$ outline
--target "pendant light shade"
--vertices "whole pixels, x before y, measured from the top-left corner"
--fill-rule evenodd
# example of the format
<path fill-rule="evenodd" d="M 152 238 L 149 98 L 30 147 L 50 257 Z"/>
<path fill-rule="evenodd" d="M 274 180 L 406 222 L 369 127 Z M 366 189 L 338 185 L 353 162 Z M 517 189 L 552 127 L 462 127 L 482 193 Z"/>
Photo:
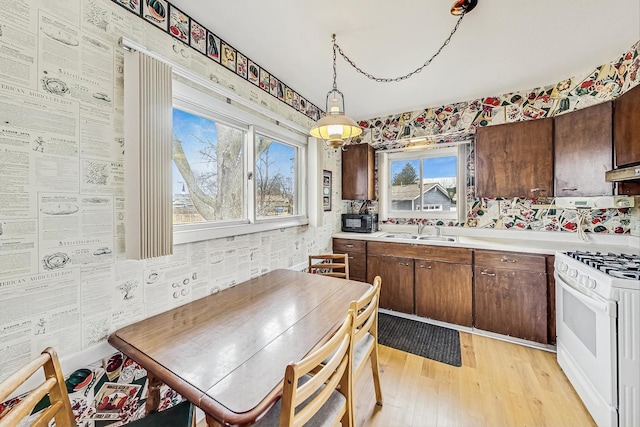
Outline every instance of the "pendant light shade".
<path fill-rule="evenodd" d="M 362 130 L 353 119 L 344 114 L 344 102 L 342 93 L 338 89 L 333 89 L 327 94 L 326 115 L 316 122 L 315 127 L 310 130 L 311 135 L 325 141 L 329 147 L 336 149 L 344 145 L 348 140 L 361 134 Z"/>
<path fill-rule="evenodd" d="M 328 92 L 326 100 L 326 115 L 318 120 L 315 125 L 310 131 L 310 134 L 315 137 L 324 140 L 329 147 L 336 149 L 341 147 L 352 138 L 361 134 L 362 130 L 353 119 L 345 115 L 343 94 L 337 88 L 336 77 L 336 53 L 335 34 L 332 36 L 334 53 L 333 58 L 333 86 L 332 90 Z"/>

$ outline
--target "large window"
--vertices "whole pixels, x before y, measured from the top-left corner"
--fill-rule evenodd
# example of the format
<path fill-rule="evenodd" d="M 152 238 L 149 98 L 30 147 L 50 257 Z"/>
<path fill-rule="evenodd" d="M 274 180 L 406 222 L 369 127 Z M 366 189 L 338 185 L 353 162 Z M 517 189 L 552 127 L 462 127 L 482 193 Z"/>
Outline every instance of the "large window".
<path fill-rule="evenodd" d="M 466 198 L 466 143 L 457 147 L 435 148 L 408 152 L 386 153 L 382 156 L 385 172 L 381 177 L 381 200 L 384 217 L 396 217 L 458 219 L 463 218 Z"/>
<path fill-rule="evenodd" d="M 265 218 L 279 216 L 293 215 L 297 213 L 297 202 L 296 198 L 297 190 L 296 168 L 297 148 L 293 146 L 256 133 L 255 140 L 255 182 L 256 214 L 257 218 Z"/>
<path fill-rule="evenodd" d="M 245 190 L 243 185 L 244 177 L 244 161 L 247 130 L 205 117 L 174 108 L 173 113 L 173 210 L 174 224 L 206 222 L 240 221 L 246 218 Z"/>
<path fill-rule="evenodd" d="M 306 138 L 282 128 L 248 112 L 233 107 L 191 87 L 174 83 L 173 136 L 173 209 L 174 237 L 177 243 L 246 233 L 307 223 L 304 206 L 304 170 L 306 154 Z"/>

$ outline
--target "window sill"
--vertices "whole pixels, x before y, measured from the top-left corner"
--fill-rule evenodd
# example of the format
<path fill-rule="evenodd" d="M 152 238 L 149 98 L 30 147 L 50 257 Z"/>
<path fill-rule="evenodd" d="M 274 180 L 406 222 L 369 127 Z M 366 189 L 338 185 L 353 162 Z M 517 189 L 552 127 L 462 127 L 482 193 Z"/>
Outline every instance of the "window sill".
<path fill-rule="evenodd" d="M 222 226 L 219 225 L 215 226 L 189 227 L 189 229 L 179 226 L 174 226 L 174 231 L 173 236 L 175 245 L 234 236 L 287 228 L 308 225 L 309 221 L 307 217 L 299 216 L 285 219 L 281 219 L 263 220 L 257 223 L 249 224 L 245 223 Z"/>

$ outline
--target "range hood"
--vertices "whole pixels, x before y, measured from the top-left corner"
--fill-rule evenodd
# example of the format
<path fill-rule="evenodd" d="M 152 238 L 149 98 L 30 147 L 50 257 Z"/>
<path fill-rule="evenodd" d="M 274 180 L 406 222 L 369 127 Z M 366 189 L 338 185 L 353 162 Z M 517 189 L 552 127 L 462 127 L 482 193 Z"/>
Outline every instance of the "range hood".
<path fill-rule="evenodd" d="M 640 180 L 640 165 L 634 165 L 636 166 L 631 166 L 619 168 L 605 172 L 605 181 L 610 182 L 616 182 L 632 180 Z"/>

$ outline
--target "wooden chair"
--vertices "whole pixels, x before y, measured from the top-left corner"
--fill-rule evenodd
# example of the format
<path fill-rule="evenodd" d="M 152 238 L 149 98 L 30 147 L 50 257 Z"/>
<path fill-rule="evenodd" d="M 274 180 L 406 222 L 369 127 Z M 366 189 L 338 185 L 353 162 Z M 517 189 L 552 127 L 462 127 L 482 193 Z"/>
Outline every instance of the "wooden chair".
<path fill-rule="evenodd" d="M 50 403 L 48 407 L 39 412 L 37 418 L 32 422 L 32 426 L 46 426 L 54 419 L 57 427 L 75 427 L 76 425 L 64 379 L 56 352 L 50 347 L 44 350 L 41 355 L 17 371 L 0 384 L 0 402 L 4 402 L 16 389 L 42 367 L 44 371 L 45 381 L 31 391 L 0 420 L 0 427 L 8 427 L 17 425 L 20 421 L 30 415 L 37 404 L 41 402 L 44 397 L 48 395 Z"/>
<path fill-rule="evenodd" d="M 286 366 L 282 398 L 257 422 L 257 426 L 276 426 L 285 427 L 302 426 L 306 424 L 317 426 L 335 426 L 340 423 L 343 427 L 353 427 L 353 408 L 352 395 L 351 336 L 354 314 L 350 309 L 344 321 L 336 333 L 325 343 L 298 362 L 292 363 Z"/>
<path fill-rule="evenodd" d="M 349 279 L 349 275 L 348 254 L 321 254 L 317 255 L 309 255 L 309 272 L 312 273 L 314 268 L 318 274 L 334 277 Z"/>
<path fill-rule="evenodd" d="M 372 288 L 358 300 L 351 303 L 350 310 L 356 313 L 353 325 L 352 337 L 353 345 L 353 381 L 355 382 L 364 368 L 368 359 L 370 359 L 377 404 L 382 406 L 383 400 L 380 382 L 380 378 L 378 356 L 378 316 L 379 300 L 381 284 L 381 276 L 376 276 L 373 281 Z"/>

